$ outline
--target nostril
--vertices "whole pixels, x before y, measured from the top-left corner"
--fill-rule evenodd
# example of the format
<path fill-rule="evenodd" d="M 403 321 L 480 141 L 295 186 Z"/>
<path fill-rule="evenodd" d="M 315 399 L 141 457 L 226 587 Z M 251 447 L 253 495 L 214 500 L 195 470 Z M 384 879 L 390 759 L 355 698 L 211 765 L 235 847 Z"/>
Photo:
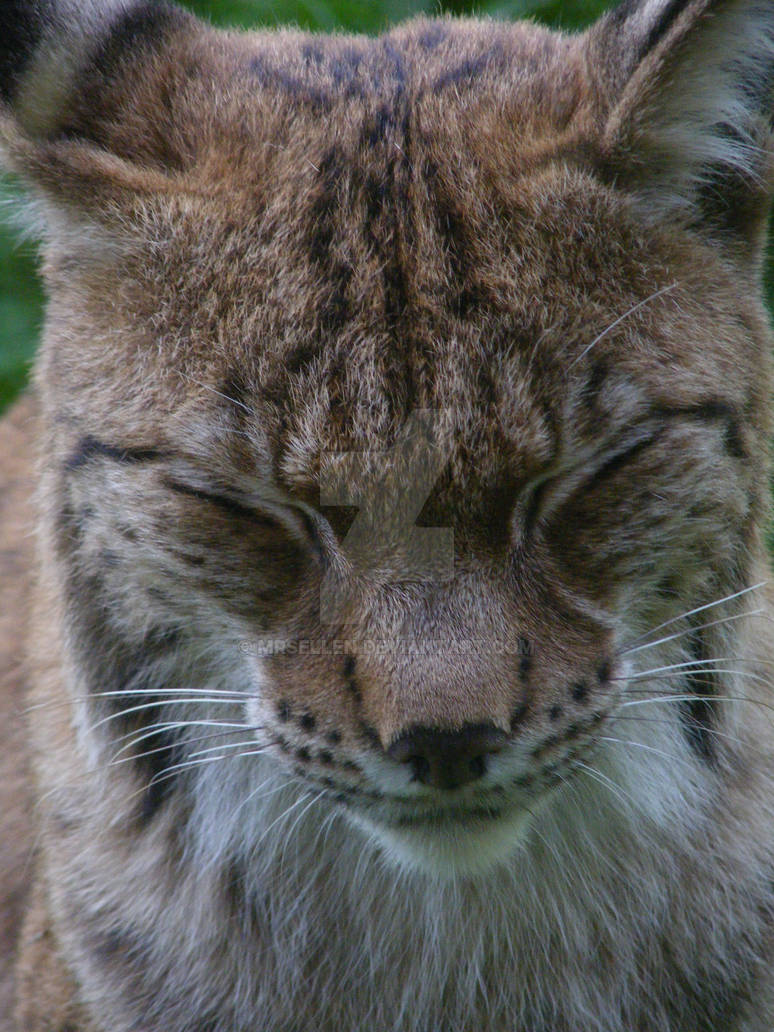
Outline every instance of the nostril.
<path fill-rule="evenodd" d="M 435 788 L 452 789 L 461 787 L 483 777 L 486 772 L 489 757 L 502 749 L 507 740 L 507 735 L 492 724 L 470 724 L 457 731 L 448 731 L 427 727 L 415 726 L 395 740 L 386 752 L 393 761 L 411 766 L 413 780 Z"/>

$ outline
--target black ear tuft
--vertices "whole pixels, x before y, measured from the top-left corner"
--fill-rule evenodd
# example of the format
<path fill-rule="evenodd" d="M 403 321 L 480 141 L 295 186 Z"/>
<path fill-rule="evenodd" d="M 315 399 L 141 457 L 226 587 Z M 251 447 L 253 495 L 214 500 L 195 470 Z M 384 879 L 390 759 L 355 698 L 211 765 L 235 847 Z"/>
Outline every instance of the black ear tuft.
<path fill-rule="evenodd" d="M 636 69 L 649 54 L 656 49 L 674 27 L 680 16 L 690 8 L 696 8 L 706 4 L 707 0 L 624 0 L 604 15 L 598 24 L 597 32 L 602 45 L 599 53 L 594 56 L 605 68 L 612 96 L 621 92 Z"/>
<path fill-rule="evenodd" d="M 608 21 L 620 28 L 628 23 L 632 40 L 636 45 L 636 57 L 641 60 L 649 51 L 655 48 L 670 30 L 679 16 L 692 5 L 693 0 L 651 0 L 624 0 L 608 14 Z"/>
<path fill-rule="evenodd" d="M 232 81 L 231 63 L 238 64 L 226 39 L 169 0 L 0 0 L 0 163 L 36 183 L 46 196 L 66 196 L 69 207 L 94 205 L 97 194 L 103 199 L 170 188 L 168 173 L 193 166 L 205 135 L 198 130 L 206 120 L 213 78 L 227 92 Z"/>
<path fill-rule="evenodd" d="M 12 102 L 20 77 L 41 40 L 50 5 L 44 0 L 0 0 L 0 98 L 7 103 Z"/>
<path fill-rule="evenodd" d="M 677 19 L 690 5 L 690 0 L 668 0 L 659 9 L 655 11 L 650 19 L 646 32 L 642 35 L 639 57 L 643 58 L 650 52 L 655 49 L 667 35 L 674 25 Z"/>
<path fill-rule="evenodd" d="M 165 53 L 173 35 L 197 24 L 192 15 L 165 0 L 0 0 L 0 101 L 11 107 L 18 127 L 30 138 L 46 138 L 64 132 L 96 141 L 96 123 L 115 124 L 117 104 L 131 110 L 131 96 L 142 95 L 148 105 L 153 93 L 152 53 Z"/>
<path fill-rule="evenodd" d="M 128 55 L 135 54 L 144 46 L 158 43 L 164 33 L 185 24 L 189 17 L 182 9 L 164 0 L 136 0 L 117 13 L 107 24 L 100 40 L 94 44 L 91 56 L 91 68 L 83 69 L 86 74 L 91 70 L 106 75 Z"/>
<path fill-rule="evenodd" d="M 645 216 L 656 221 L 678 220 L 743 250 L 738 253 L 759 257 L 767 212 L 774 189 L 774 137 L 771 130 L 774 113 L 774 0 L 628 0 L 594 26 L 588 37 L 590 60 L 606 110 L 602 149 L 616 183 L 628 188 Z"/>

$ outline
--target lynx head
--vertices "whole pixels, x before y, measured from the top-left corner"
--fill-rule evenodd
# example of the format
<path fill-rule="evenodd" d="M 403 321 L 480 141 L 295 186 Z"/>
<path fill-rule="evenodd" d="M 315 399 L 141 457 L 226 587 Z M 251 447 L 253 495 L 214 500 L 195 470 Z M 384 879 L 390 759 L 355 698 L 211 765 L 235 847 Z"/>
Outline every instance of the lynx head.
<path fill-rule="evenodd" d="M 351 820 L 402 861 L 442 875 L 470 873 L 503 861 L 566 807 L 590 824 L 604 805 L 658 822 L 679 821 L 684 793 L 704 791 L 734 757 L 731 675 L 752 596 L 766 510 L 770 340 L 760 294 L 761 250 L 770 189 L 774 6 L 767 0 L 628 0 L 581 36 L 557 35 L 531 24 L 419 19 L 378 38 L 219 33 L 170 4 L 114 0 L 14 2 L 3 5 L 0 28 L 10 48 L 0 64 L 5 162 L 29 184 L 29 211 L 42 236 L 50 305 L 36 383 L 44 409 L 43 541 L 64 622 L 70 694 L 95 757 L 133 759 L 108 771 L 142 823 L 213 787 L 213 798 L 247 802 L 263 784 L 318 804 L 278 828 Z M 651 721 L 629 719 L 647 699 Z M 238 835 L 254 834 L 242 809 Z"/>

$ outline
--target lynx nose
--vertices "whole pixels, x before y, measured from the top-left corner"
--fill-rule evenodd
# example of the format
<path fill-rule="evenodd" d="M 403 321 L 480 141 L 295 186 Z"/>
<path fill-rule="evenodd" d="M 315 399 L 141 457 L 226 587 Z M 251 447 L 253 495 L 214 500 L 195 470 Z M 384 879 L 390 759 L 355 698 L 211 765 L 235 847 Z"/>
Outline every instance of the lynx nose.
<path fill-rule="evenodd" d="M 487 758 L 502 749 L 507 740 L 507 735 L 492 724 L 483 723 L 466 725 L 458 731 L 445 731 L 428 727 L 414 727 L 399 738 L 388 748 L 387 755 L 396 762 L 411 765 L 414 780 L 435 788 L 446 789 L 455 789 L 481 778 L 487 770 Z"/>

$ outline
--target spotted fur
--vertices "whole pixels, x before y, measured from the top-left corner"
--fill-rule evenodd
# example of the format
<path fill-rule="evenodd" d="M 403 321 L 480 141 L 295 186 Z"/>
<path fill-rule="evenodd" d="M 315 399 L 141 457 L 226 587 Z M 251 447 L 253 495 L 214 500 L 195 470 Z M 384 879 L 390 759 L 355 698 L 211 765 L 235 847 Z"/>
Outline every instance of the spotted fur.
<path fill-rule="evenodd" d="M 445 19 L 413 21 L 378 38 L 218 33 L 172 5 L 124 0 L 7 3 L 0 14 L 3 160 L 27 181 L 29 200 L 18 217 L 40 236 L 50 302 L 33 395 L 5 426 L 2 655 L 17 659 L 24 626 L 26 660 L 4 682 L 3 798 L 15 845 L 2 848 L 2 956 L 17 958 L 0 983 L 0 1028 L 39 1032 L 355 1032 L 469 1032 L 771 1032 L 774 851 L 771 606 L 766 551 L 771 336 L 761 298 L 761 259 L 770 192 L 774 7 L 763 0 L 628 0 L 581 36 L 555 35 L 534 25 Z M 35 833 L 24 822 L 22 755 L 34 768 Z M 38 559 L 30 557 L 28 507 L 36 483 Z M 15 721 L 24 687 L 29 720 L 26 745 Z"/>

